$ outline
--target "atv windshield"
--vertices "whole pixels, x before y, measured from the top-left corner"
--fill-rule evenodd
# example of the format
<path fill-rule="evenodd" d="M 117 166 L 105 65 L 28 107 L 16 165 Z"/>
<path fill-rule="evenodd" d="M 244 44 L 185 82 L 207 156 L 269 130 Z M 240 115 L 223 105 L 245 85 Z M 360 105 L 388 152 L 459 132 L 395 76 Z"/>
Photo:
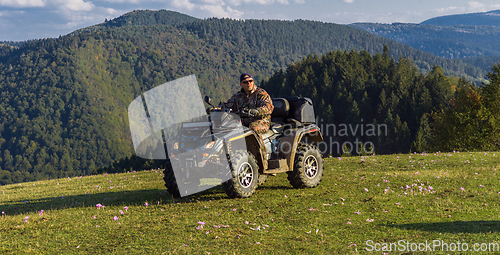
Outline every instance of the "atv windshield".
<path fill-rule="evenodd" d="M 142 158 L 160 160 L 170 160 L 181 196 L 187 196 L 218 185 L 232 178 L 229 163 L 231 155 L 227 155 L 226 137 L 215 132 L 217 126 L 207 112 L 195 75 L 190 75 L 158 86 L 144 93 L 129 104 L 128 113 L 129 121 L 133 144 L 136 155 Z M 233 120 L 231 128 L 231 137 L 243 135 L 243 127 L 237 115 L 232 114 L 223 118 Z M 246 150 L 245 139 L 239 139 L 238 143 L 234 143 L 230 145 Z M 234 123 L 238 123 L 235 127 Z"/>

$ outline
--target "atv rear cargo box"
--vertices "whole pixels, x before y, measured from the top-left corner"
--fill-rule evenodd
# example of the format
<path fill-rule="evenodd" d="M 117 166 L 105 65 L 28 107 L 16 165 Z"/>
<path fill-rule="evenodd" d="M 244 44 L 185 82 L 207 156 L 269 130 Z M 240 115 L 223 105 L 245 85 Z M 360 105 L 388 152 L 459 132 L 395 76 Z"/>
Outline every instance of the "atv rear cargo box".
<path fill-rule="evenodd" d="M 306 124 L 310 124 L 315 123 L 315 117 L 313 105 L 312 100 L 308 98 L 304 97 L 287 97 L 289 98 L 285 98 L 288 102 L 290 106 L 289 114 L 288 117 L 296 120 L 302 123 Z"/>

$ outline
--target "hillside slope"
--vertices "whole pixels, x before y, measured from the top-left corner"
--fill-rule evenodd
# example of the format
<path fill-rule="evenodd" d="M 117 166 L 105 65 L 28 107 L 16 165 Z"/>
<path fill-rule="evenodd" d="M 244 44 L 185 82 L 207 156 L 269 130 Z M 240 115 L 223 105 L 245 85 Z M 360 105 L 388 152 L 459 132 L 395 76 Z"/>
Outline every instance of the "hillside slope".
<path fill-rule="evenodd" d="M 311 189 L 293 189 L 284 174 L 279 174 L 262 185 L 252 197 L 247 199 L 228 199 L 221 187 L 179 199 L 166 195 L 160 171 L 152 170 L 51 180 L 3 186 L 0 196 L 0 232 L 2 236 L 0 250 L 2 254 L 193 254 L 231 254 L 244 252 L 251 254 L 296 254 L 299 250 L 305 254 L 343 254 L 360 253 L 373 247 L 367 239 L 383 242 L 394 242 L 401 240 L 433 240 L 445 243 L 445 252 L 452 246 L 443 240 L 466 240 L 461 253 L 473 253 L 473 242 L 480 241 L 491 245 L 493 253 L 498 253 L 498 231 L 500 227 L 498 212 L 498 174 L 499 156 L 492 152 L 379 155 L 360 157 L 326 158 L 324 164 L 324 176 L 319 186 Z M 417 249 L 401 252 L 406 246 L 398 246 L 400 253 L 413 253 Z"/>

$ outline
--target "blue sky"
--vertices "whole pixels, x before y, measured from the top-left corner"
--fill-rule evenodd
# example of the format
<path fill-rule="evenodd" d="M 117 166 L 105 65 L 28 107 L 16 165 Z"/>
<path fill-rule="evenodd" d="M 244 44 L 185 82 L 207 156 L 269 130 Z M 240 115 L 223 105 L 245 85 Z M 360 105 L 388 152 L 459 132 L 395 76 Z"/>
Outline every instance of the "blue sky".
<path fill-rule="evenodd" d="M 357 0 L 0 0 L 0 41 L 18 41 L 23 40 L 56 37 L 67 34 L 77 29 L 100 23 L 107 19 L 112 19 L 130 11 L 140 9 L 158 10 L 163 9 L 176 11 L 200 18 L 217 17 L 224 17 L 238 19 L 275 19 L 286 20 L 305 19 L 344 24 L 360 22 L 394 23 L 392 22 L 419 23 L 430 18 L 445 15 L 488 11 L 500 9 L 500 2 L 496 0 L 479 0 L 473 1 L 463 0 Z"/>

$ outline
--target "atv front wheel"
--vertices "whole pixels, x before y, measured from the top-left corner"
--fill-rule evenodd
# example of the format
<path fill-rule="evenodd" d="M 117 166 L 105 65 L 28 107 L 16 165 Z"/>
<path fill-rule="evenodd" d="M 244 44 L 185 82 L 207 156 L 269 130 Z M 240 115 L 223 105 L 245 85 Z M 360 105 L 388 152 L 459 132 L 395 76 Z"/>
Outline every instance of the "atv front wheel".
<path fill-rule="evenodd" d="M 293 171 L 287 172 L 289 181 L 291 185 L 295 188 L 312 188 L 317 186 L 320 182 L 322 178 L 323 172 L 323 159 L 319 150 L 315 145 L 301 143 L 298 146 L 297 151 L 295 156 L 294 167 Z"/>
<path fill-rule="evenodd" d="M 163 177 L 167 190 L 172 196 L 176 198 L 180 197 L 180 193 L 175 177 L 172 165 L 170 160 L 167 160 L 167 161 L 164 172 L 164 177 Z"/>
<path fill-rule="evenodd" d="M 245 150 L 238 150 L 235 154 L 231 159 L 232 162 L 231 169 L 232 178 L 222 184 L 222 186 L 227 195 L 232 198 L 246 198 L 251 196 L 255 191 L 258 185 L 259 175 L 258 170 L 258 166 L 255 158 L 252 153 Z"/>

